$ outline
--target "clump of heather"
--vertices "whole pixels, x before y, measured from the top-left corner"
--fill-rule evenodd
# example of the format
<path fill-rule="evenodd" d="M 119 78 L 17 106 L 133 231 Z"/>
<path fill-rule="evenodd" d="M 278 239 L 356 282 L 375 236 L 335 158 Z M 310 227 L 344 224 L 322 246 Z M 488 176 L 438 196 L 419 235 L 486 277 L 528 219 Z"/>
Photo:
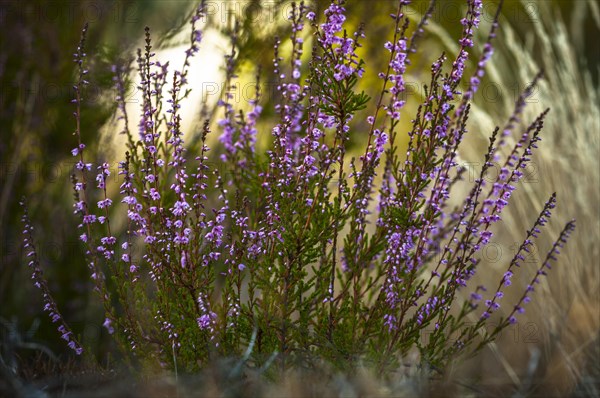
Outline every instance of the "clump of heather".
<path fill-rule="evenodd" d="M 259 82 L 248 109 L 237 109 L 230 92 L 219 101 L 220 120 L 207 120 L 200 132 L 182 131 L 181 107 L 190 88 L 187 79 L 191 57 L 195 56 L 202 41 L 201 24 L 205 10 L 201 3 L 191 21 L 190 44 L 181 70 L 154 60 L 151 30 L 146 29 L 146 46 L 137 52 L 138 86 L 143 95 L 137 131 L 124 124 L 128 152 L 119 165 L 119 195 L 112 196 L 106 185 L 112 170 L 105 161 L 93 166 L 81 141 L 80 104 L 86 77 L 85 28 L 74 58 L 80 71 L 75 86 L 76 147 L 71 151 L 78 161 L 73 174 L 75 209 L 93 285 L 105 308 L 105 328 L 133 358 L 171 368 L 197 370 L 216 357 L 242 356 L 251 366 L 268 367 L 274 360 L 281 369 L 324 361 L 344 369 L 362 363 L 383 371 L 394 367 L 410 356 L 427 368 L 440 368 L 459 354 L 474 354 L 520 317 L 575 225 L 569 222 L 527 286 L 512 282 L 522 271 L 523 259 L 550 220 L 558 198 L 552 194 L 532 222 L 501 280 L 490 286 L 474 286 L 471 280 L 478 271 L 483 249 L 489 244 L 541 138 L 546 111 L 523 128 L 518 123 L 531 86 L 521 95 L 507 124 L 490 132 L 488 150 L 482 155 L 483 165 L 465 196 L 455 188 L 466 184 L 457 153 L 472 126 L 469 122 L 470 103 L 492 55 L 498 13 L 478 59 L 473 59 L 474 35 L 480 24 L 482 1 L 467 0 L 457 58 L 449 59 L 444 53 L 432 61 L 426 92 L 414 115 L 405 113 L 405 76 L 433 8 L 413 27 L 405 13 L 409 1 L 399 0 L 391 14 L 389 42 L 369 41 L 361 28 L 348 32 L 343 1 L 333 1 L 320 18 L 302 3 L 291 9 L 291 60 L 281 57 L 279 38 L 275 42 L 274 67 L 280 101 L 274 109 L 277 119 L 267 131 L 257 123 L 262 111 Z M 374 100 L 357 88 L 368 65 L 356 55 L 362 45 L 379 46 L 390 55 L 380 78 L 381 90 Z M 124 103 L 128 65 L 117 65 L 113 68 L 119 118 L 131 120 Z M 51 316 L 61 319 L 43 279 L 32 247 L 34 279 L 42 288 Z M 231 52 L 226 57 L 227 88 L 236 83 L 236 36 L 233 32 Z M 348 142 L 354 134 L 368 135 L 359 158 L 349 157 Z M 520 289 L 523 293 L 518 303 L 503 300 L 506 289 Z M 79 354 L 81 349 L 65 324 L 60 325 L 70 344 Z M 310 60 L 304 65 L 305 40 L 313 36 Z M 185 146 L 185 138 L 199 133 L 200 147 Z M 113 221 L 119 212 L 126 216 L 125 228 L 117 228 Z M 220 138 L 214 147 L 208 146 L 208 137 L 215 134 Z M 28 220 L 25 229 L 28 246 L 33 244 Z M 257 139 L 268 135 L 268 147 L 264 150 Z M 399 142 L 408 135 L 408 148 L 403 149 Z M 491 173 L 494 164 L 502 165 L 499 172 Z M 401 122 L 411 120 L 408 132 Z"/>

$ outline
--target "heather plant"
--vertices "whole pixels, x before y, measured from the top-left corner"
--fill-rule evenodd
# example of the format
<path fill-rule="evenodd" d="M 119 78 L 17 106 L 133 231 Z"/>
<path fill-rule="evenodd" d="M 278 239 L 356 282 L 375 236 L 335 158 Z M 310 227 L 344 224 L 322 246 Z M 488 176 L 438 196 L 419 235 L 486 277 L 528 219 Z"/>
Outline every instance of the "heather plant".
<path fill-rule="evenodd" d="M 519 40 L 518 26 L 503 22 L 495 46 L 494 61 L 488 64 L 486 76 L 493 76 L 494 87 L 511 88 L 517 79 L 523 87 L 541 67 L 545 77 L 539 81 L 521 117 L 523 121 L 534 117 L 548 106 L 553 108 L 544 122 L 543 145 L 535 152 L 523 183 L 503 216 L 503 228 L 494 235 L 494 243 L 507 246 L 520 243 L 514 237 L 530 227 L 527 215 L 537 211 L 536 204 L 546 200 L 546 193 L 555 190 L 561 200 L 560 209 L 535 245 L 537 250 L 533 250 L 525 257 L 540 258 L 550 247 L 568 216 L 577 218 L 577 239 L 571 241 L 562 255 L 565 266 L 555 267 L 544 285 L 536 290 L 536 297 L 516 324 L 468 364 L 464 374 L 482 384 L 515 385 L 523 392 L 530 388 L 540 395 L 568 395 L 575 385 L 586 382 L 597 390 L 589 374 L 596 369 L 598 324 L 597 272 L 595 243 L 598 235 L 597 181 L 598 125 L 597 86 L 593 72 L 588 71 L 584 63 L 593 60 L 582 48 L 592 35 L 577 36 L 576 32 L 591 27 L 585 24 L 565 21 L 556 12 L 556 4 L 549 2 L 535 2 L 527 23 L 534 28 L 535 34 L 523 36 L 531 45 Z M 481 126 L 491 126 L 514 105 L 511 96 L 507 95 L 493 106 L 472 107 L 471 117 Z M 473 147 L 463 146 L 463 160 L 478 161 Z M 490 258 L 487 267 L 500 277 L 504 270 Z M 594 9 L 594 4 L 569 4 L 569 10 Z M 503 300 L 519 300 L 515 289 L 507 292 Z M 522 338 L 529 326 L 533 339 Z M 486 86 L 485 81 L 479 93 L 480 100 Z M 556 97 L 556 92 L 565 92 L 564 96 Z M 434 23 L 430 23 L 430 31 L 435 31 Z M 598 31 L 597 21 L 591 30 Z M 564 129 L 567 125 L 571 127 L 566 135 Z M 487 273 L 478 277 L 493 277 Z M 509 15 L 505 8 L 502 15 Z"/>
<path fill-rule="evenodd" d="M 478 127 L 469 123 L 470 103 L 484 74 L 498 26 L 499 9 L 479 57 L 473 61 L 474 32 L 480 25 L 482 1 L 467 0 L 457 56 L 449 60 L 445 53 L 433 60 L 423 99 L 414 115 L 405 115 L 405 74 L 436 2 L 415 27 L 404 13 L 409 1 L 400 0 L 390 16 L 390 42 L 368 41 L 361 26 L 354 32 L 346 31 L 344 3 L 334 0 L 321 18 L 302 3 L 291 8 L 291 54 L 284 60 L 278 38 L 275 42 L 274 64 L 279 102 L 274 108 L 277 120 L 268 132 L 258 123 L 262 111 L 259 78 L 248 109 L 237 109 L 229 88 L 236 84 L 237 31 L 231 32 L 231 51 L 226 57 L 226 86 L 217 123 L 204 122 L 198 148 L 184 145 L 181 110 L 190 89 L 187 79 L 191 60 L 201 46 L 205 4 L 200 5 L 191 19 L 190 43 L 181 69 L 154 60 L 152 35 L 147 27 L 144 48 L 137 51 L 138 86 L 143 95 L 137 131 L 131 131 L 125 93 L 131 63 L 113 66 L 118 116 L 123 119 L 128 152 L 119 165 L 119 195 L 112 195 L 108 185 L 112 169 L 106 161 L 93 165 L 82 142 L 80 110 L 88 75 L 84 28 L 74 59 L 79 71 L 75 87 L 75 167 L 73 177 L 75 208 L 93 287 L 104 306 L 106 331 L 113 335 L 128 358 L 148 365 L 193 371 L 220 357 L 243 357 L 243 363 L 266 369 L 275 360 L 280 369 L 325 363 L 348 370 L 362 363 L 382 371 L 392 369 L 408 358 L 424 369 L 441 369 L 458 354 L 474 354 L 517 320 L 576 225 L 569 221 L 525 288 L 511 283 L 551 216 L 558 198 L 553 194 L 542 204 L 500 280 L 485 286 L 471 283 L 483 255 L 538 144 L 548 109 L 522 128 L 519 121 L 540 73 L 520 96 L 507 123 L 491 132 L 482 167 L 464 194 L 456 188 L 468 185 L 458 156 L 465 134 Z M 33 243 L 31 223 L 25 211 L 25 237 L 35 284 L 42 289 L 50 316 L 76 354 L 84 348 L 63 321 L 45 282 Z M 378 74 L 382 88 L 374 100 L 358 89 L 367 65 L 357 54 L 364 43 L 378 45 L 390 55 L 385 70 Z M 349 156 L 348 145 L 351 135 L 366 135 L 366 144 L 358 158 Z M 517 303 L 502 300 L 507 289 L 523 289 Z M 309 62 L 305 62 L 305 40 L 313 36 Z M 218 134 L 219 142 L 211 148 L 207 142 L 211 134 Z M 117 213 L 125 214 L 125 228 L 117 227 Z M 404 132 L 402 122 L 409 117 L 410 129 Z M 409 137 L 406 149 L 400 144 L 403 137 Z"/>

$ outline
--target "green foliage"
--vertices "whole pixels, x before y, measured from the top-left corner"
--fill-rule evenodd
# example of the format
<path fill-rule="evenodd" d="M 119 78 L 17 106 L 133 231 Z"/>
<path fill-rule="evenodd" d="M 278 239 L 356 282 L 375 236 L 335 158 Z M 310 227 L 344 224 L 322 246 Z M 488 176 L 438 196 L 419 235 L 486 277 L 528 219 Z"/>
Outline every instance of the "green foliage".
<path fill-rule="evenodd" d="M 204 15 L 203 3 L 192 16 L 190 42 L 183 68 L 171 74 L 167 66 L 154 61 L 153 40 L 147 27 L 144 48 L 137 51 L 137 70 L 143 99 L 137 139 L 125 124 L 128 153 L 119 166 L 119 199 L 111 200 L 106 182 L 111 172 L 107 163 L 91 169 L 81 129 L 83 93 L 86 85 L 85 29 L 75 59 L 78 65 L 75 92 L 77 146 L 72 151 L 78 162 L 73 180 L 76 212 L 82 220 L 79 227 L 94 290 L 99 294 L 106 315 L 104 325 L 130 359 L 152 368 L 160 366 L 192 372 L 204 367 L 216 358 L 245 356 L 244 363 L 264 369 L 276 358 L 278 371 L 297 366 L 315 367 L 324 362 L 348 371 L 363 362 L 382 372 L 398 366 L 409 355 L 418 354 L 415 367 L 440 370 L 461 352 L 474 353 L 516 319 L 515 314 L 529 298 L 529 288 L 495 332 L 481 336 L 522 256 L 549 218 L 556 201 L 554 194 L 547 202 L 489 300 L 482 304 L 481 289 L 470 285 L 483 249 L 492 235 L 490 225 L 497 222 L 536 145 L 546 112 L 533 122 L 508 154 L 502 154 L 503 144 L 496 142 L 498 129 L 492 134 L 482 169 L 461 207 L 449 209 L 452 186 L 463 177 L 456 153 L 467 130 L 470 95 L 478 88 L 472 78 L 465 96 L 458 91 L 479 17 L 479 1 L 468 1 L 458 57 L 448 66 L 444 55 L 433 62 L 430 84 L 413 120 L 406 153 L 400 154 L 397 142 L 405 71 L 420 30 L 411 31 L 400 1 L 393 19 L 393 41 L 383 46 L 391 54 L 377 103 L 357 87 L 366 65 L 356 55 L 363 29 L 351 36 L 342 28 L 344 9 L 336 1 L 325 11 L 326 21 L 320 25 L 313 23 L 315 49 L 303 85 L 300 70 L 303 40 L 298 40 L 308 9 L 302 4 L 291 9 L 292 72 L 278 74 L 281 101 L 274 110 L 281 116 L 272 130 L 272 143 L 266 151 L 256 148 L 257 120 L 261 113 L 259 84 L 249 112 L 236 111 L 227 91 L 220 102 L 224 116 L 218 121 L 222 150 L 218 159 L 209 154 L 210 120 L 204 124 L 197 154 L 184 147 L 180 108 L 188 93 L 189 58 L 197 54 L 200 37 L 198 25 Z M 362 157 L 348 161 L 346 146 L 353 131 L 353 118 L 370 105 L 368 140 Z M 118 116 L 128 120 L 124 91 L 130 64 L 114 66 Z M 227 88 L 234 83 L 238 31 L 233 30 L 231 52 L 226 58 Z M 483 183 L 495 153 L 507 161 L 491 187 Z M 570 222 L 537 273 L 542 276 L 575 225 Z M 118 231 L 113 210 L 125 214 L 126 226 Z M 517 104 L 513 118 L 519 116 L 529 89 Z M 483 74 L 484 52 L 473 75 Z M 41 277 L 37 260 L 31 261 L 35 278 Z M 274 67 L 279 72 L 281 59 L 276 46 Z M 467 327 L 467 318 L 479 316 L 476 325 Z M 485 48 L 494 36 L 494 23 Z M 32 240 L 30 228 L 26 227 L 28 242 Z M 43 297 L 54 307 L 49 293 Z M 164 94 L 167 80 L 173 86 Z M 460 293 L 473 292 L 467 299 Z"/>

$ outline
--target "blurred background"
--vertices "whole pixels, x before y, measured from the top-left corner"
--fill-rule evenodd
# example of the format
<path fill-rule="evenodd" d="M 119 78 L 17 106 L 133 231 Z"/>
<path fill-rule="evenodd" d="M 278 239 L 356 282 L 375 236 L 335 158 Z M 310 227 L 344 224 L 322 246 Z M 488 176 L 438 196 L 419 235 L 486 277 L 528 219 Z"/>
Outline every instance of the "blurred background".
<path fill-rule="evenodd" d="M 103 364 L 111 360 L 112 345 L 101 324 L 103 319 L 95 297 L 90 295 L 89 277 L 78 240 L 77 221 L 72 212 L 72 190 L 69 177 L 73 165 L 70 149 L 74 147 L 73 88 L 75 69 L 72 60 L 84 23 L 90 23 L 87 47 L 91 83 L 82 102 L 82 136 L 92 153 L 116 163 L 123 150 L 118 137 L 110 65 L 130 58 L 143 43 L 144 26 L 150 26 L 158 58 L 180 66 L 187 42 L 189 18 L 196 3 L 185 1 L 0 1 L 0 221 L 0 356 L 33 378 L 30 365 L 54 356 L 64 361 L 72 356 L 43 312 L 40 292 L 34 288 L 23 256 L 19 199 L 26 195 L 44 271 L 63 315 Z M 478 162 L 495 125 L 507 121 L 517 97 L 541 68 L 547 76 L 531 98 L 522 123 L 530 121 L 546 107 L 552 108 L 537 156 L 509 210 L 505 230 L 485 259 L 486 277 L 499 277 L 510 258 L 510 246 L 520 239 L 549 194 L 557 190 L 559 202 L 549 235 L 540 243 L 534 260 L 544 255 L 567 219 L 578 218 L 577 230 L 533 306 L 529 307 L 526 321 L 456 373 L 495 386 L 533 386 L 541 391 L 592 391 L 600 371 L 598 330 L 600 322 L 598 243 L 600 237 L 599 128 L 600 13 L 597 1 L 541 1 L 505 1 L 494 55 L 475 100 L 471 120 L 471 132 L 461 157 L 466 162 Z M 205 34 L 201 52 L 193 61 L 190 77 L 193 94 L 186 102 L 184 130 L 192 143 L 202 119 L 210 114 L 223 89 L 223 56 L 231 50 L 226 38 L 236 18 L 240 22 L 238 63 L 240 74 L 236 106 L 246 107 L 257 64 L 262 66 L 264 116 L 261 127 L 267 130 L 277 96 L 273 86 L 272 65 L 274 36 L 284 39 L 290 34 L 286 17 L 292 2 L 277 0 L 220 1 L 208 1 L 207 16 L 202 22 Z M 407 116 L 418 102 L 432 62 L 441 52 L 456 53 L 464 2 L 440 0 L 408 73 Z M 368 71 L 361 84 L 369 94 L 377 93 L 380 83 L 376 76 L 385 63 L 384 39 L 391 35 L 389 13 L 395 9 L 395 0 L 353 1 L 348 4 L 349 29 L 364 23 L 366 37 L 362 54 Z M 483 22 L 474 52 L 478 57 L 498 2 L 485 0 Z M 139 105 L 134 75 L 127 99 L 133 132 Z M 429 1 L 413 1 L 408 13 L 415 24 L 427 9 Z M 315 11 L 321 11 L 328 5 L 326 0 L 310 3 Z M 310 36 L 307 32 L 305 54 L 310 54 Z M 358 147 L 362 141 L 359 135 L 350 144 Z M 365 121 L 357 120 L 357 132 Z"/>

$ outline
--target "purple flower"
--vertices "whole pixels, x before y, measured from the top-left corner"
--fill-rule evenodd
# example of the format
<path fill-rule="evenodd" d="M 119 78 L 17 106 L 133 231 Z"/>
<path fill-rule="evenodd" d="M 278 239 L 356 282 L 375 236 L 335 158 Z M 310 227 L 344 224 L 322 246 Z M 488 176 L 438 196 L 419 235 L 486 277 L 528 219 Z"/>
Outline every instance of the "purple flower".
<path fill-rule="evenodd" d="M 105 318 L 103 325 L 107 330 L 109 334 L 113 334 L 114 333 L 114 329 L 112 326 L 112 320 L 108 318 Z"/>

